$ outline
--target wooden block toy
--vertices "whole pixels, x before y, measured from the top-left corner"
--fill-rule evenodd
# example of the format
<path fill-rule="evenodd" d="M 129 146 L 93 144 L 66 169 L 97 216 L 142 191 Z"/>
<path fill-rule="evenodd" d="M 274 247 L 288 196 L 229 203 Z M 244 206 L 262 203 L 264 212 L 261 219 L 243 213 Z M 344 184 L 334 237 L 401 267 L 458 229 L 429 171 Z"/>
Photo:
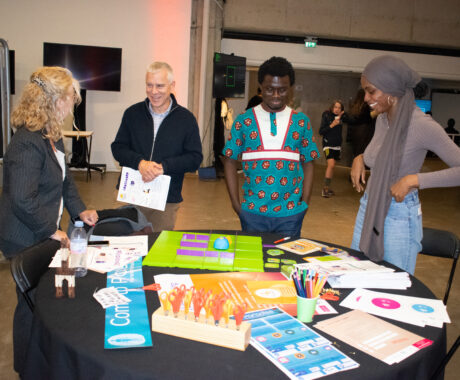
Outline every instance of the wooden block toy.
<path fill-rule="evenodd" d="M 75 268 L 70 268 L 70 254 L 69 249 L 65 248 L 61 248 L 62 252 L 62 258 L 60 267 L 55 268 L 55 278 L 56 298 L 62 298 L 66 295 L 64 293 L 63 282 L 67 280 L 67 294 L 69 298 L 75 298 Z"/>
<path fill-rule="evenodd" d="M 237 330 L 235 319 L 230 319 L 227 324 L 224 318 L 221 319 L 218 326 L 216 326 L 212 317 L 208 318 L 206 324 L 206 319 L 204 315 L 200 315 L 198 321 L 195 321 L 194 313 L 187 313 L 187 318 L 183 310 L 178 312 L 176 317 L 170 312 L 166 316 L 164 309 L 160 307 L 152 315 L 152 331 L 158 332 L 183 338 L 234 349 L 244 351 L 249 343 L 251 335 L 251 324 L 243 321 Z"/>

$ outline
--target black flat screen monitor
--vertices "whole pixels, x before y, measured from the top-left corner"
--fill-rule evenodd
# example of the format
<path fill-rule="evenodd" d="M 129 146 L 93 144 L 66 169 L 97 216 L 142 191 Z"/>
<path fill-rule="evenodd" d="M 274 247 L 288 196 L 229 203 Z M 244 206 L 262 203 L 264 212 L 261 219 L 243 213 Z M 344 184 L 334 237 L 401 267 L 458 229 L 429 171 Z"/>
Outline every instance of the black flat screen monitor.
<path fill-rule="evenodd" d="M 121 75 L 121 62 L 122 48 L 114 48 L 90 46 L 50 43 L 45 42 L 44 47 L 43 62 L 44 66 L 59 66 L 68 68 L 72 73 L 75 78 L 79 81 L 81 88 L 88 90 L 111 91 L 120 91 Z"/>
<path fill-rule="evenodd" d="M 245 84 L 246 62 L 246 58 L 238 56 L 224 54 L 215 52 L 214 57 L 214 65 L 213 88 L 213 98 L 244 98 L 245 94 Z"/>

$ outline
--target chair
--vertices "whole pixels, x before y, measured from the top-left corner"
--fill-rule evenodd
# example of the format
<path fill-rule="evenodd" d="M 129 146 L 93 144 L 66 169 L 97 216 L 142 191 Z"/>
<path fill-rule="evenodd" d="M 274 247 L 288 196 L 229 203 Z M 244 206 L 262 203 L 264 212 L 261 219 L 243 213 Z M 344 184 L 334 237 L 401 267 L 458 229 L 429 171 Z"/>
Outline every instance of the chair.
<path fill-rule="evenodd" d="M 453 233 L 448 231 L 429 228 L 423 228 L 422 248 L 421 253 L 426 255 L 439 257 L 452 259 L 453 260 L 451 269 L 443 302 L 446 305 L 454 276 L 456 267 L 460 252 L 460 242 L 457 236 Z"/>
<path fill-rule="evenodd" d="M 47 270 L 52 258 L 60 247 L 60 242 L 50 239 L 45 240 L 25 249 L 12 258 L 10 267 L 12 275 L 18 287 L 25 299 L 30 309 L 33 311 L 34 307 L 34 301 L 29 294 L 38 284 L 41 277 Z"/>
<path fill-rule="evenodd" d="M 152 224 L 148 221 L 142 212 L 137 207 L 130 205 L 128 205 L 115 209 L 97 210 L 99 219 L 95 226 L 91 226 L 84 225 L 88 236 L 94 235 L 107 236 L 123 236 L 141 234 L 148 234 L 153 232 Z M 70 236 L 73 229 L 74 228 L 73 223 L 70 223 L 67 234 Z"/>
<path fill-rule="evenodd" d="M 459 335 L 447 354 L 446 355 L 440 364 L 431 378 L 431 380 L 437 380 L 439 376 L 444 370 L 449 361 L 455 353 L 458 348 L 460 345 L 460 335 Z"/>

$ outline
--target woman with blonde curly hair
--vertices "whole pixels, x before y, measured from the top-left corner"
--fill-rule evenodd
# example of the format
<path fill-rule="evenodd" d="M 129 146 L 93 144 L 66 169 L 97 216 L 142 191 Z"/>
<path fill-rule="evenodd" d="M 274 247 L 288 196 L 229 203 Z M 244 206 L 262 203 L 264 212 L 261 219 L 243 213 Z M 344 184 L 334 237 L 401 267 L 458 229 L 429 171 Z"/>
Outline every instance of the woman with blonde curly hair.
<path fill-rule="evenodd" d="M 64 205 L 72 218 L 79 217 L 87 224 L 94 225 L 98 218 L 96 210 L 87 210 L 80 198 L 77 189 L 66 165 L 61 128 L 63 121 L 81 99 L 79 93 L 79 86 L 69 70 L 59 67 L 41 67 L 30 76 L 30 82 L 26 84 L 18 104 L 12 114 L 12 125 L 17 129 L 6 151 L 3 163 L 3 190 L 0 200 L 0 247 L 5 257 L 11 258 L 22 250 L 48 238 L 69 243 L 69 239 L 66 233 L 60 229 L 60 222 Z M 13 334 L 14 338 L 15 370 L 21 373 L 30 331 L 32 314 L 18 291 L 18 304 L 15 314 Z"/>

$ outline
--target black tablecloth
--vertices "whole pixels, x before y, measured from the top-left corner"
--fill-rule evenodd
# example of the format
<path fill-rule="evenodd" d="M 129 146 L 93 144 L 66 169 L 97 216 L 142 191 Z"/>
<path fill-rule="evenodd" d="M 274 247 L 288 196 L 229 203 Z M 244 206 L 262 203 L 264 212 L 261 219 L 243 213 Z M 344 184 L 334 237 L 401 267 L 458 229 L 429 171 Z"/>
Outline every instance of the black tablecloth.
<path fill-rule="evenodd" d="M 106 275 L 89 271 L 86 277 L 76 279 L 76 299 L 55 299 L 54 271 L 50 270 L 41 279 L 36 295 L 36 306 L 31 339 L 24 378 L 29 379 L 232 379 L 286 379 L 284 374 L 250 345 L 243 352 L 179 338 L 159 333 L 152 332 L 153 347 L 105 350 L 104 342 L 105 311 L 93 297 L 94 290 L 106 287 Z M 428 379 L 446 352 L 446 337 L 445 328 L 421 327 L 389 320 L 387 321 L 434 341 L 433 345 L 423 349 L 400 363 L 390 366 L 322 332 L 318 332 L 331 340 L 337 348 L 360 364 L 360 368 L 327 376 L 334 379 Z M 162 273 L 186 274 L 207 272 L 187 269 L 143 267 L 144 284 L 152 284 L 154 275 Z M 412 276 L 412 287 L 406 291 L 388 290 L 393 293 L 420 297 L 435 298 L 431 291 Z M 149 317 L 160 306 L 157 294 L 153 292 L 146 292 Z M 263 244 L 272 244 L 279 236 L 264 233 Z M 339 306 L 339 302 L 329 302 L 341 314 L 350 310 Z M 282 258 L 299 260 L 299 256 L 287 252 Z M 316 322 L 336 315 L 316 316 L 310 327 Z M 341 289 L 340 301 L 345 298 L 351 290 Z M 148 238 L 151 245 L 158 235 L 154 234 Z M 360 254 L 347 249 L 351 254 Z"/>

